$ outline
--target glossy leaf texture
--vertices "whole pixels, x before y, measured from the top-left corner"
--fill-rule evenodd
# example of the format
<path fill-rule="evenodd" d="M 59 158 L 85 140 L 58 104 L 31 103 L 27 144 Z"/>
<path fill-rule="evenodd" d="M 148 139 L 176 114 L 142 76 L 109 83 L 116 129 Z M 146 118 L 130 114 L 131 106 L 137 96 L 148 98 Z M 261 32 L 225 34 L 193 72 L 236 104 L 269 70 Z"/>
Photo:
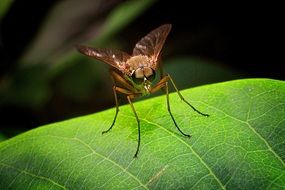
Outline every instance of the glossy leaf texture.
<path fill-rule="evenodd" d="M 170 99 L 173 113 L 180 128 L 193 136 L 189 139 L 183 136 L 177 131 L 166 109 L 166 97 L 162 96 L 134 103 L 141 121 L 141 127 L 142 145 L 137 159 L 133 158 L 137 143 L 137 128 L 136 121 L 130 107 L 126 105 L 121 107 L 116 125 L 109 133 L 102 135 L 101 132 L 109 127 L 115 113 L 114 109 L 40 127 L 0 143 L 0 189 L 285 189 L 285 82 L 267 79 L 244 79 L 199 87 L 182 91 L 183 95 L 200 111 L 208 113 L 211 117 L 202 117 L 181 101 L 176 93 L 171 94 Z"/>

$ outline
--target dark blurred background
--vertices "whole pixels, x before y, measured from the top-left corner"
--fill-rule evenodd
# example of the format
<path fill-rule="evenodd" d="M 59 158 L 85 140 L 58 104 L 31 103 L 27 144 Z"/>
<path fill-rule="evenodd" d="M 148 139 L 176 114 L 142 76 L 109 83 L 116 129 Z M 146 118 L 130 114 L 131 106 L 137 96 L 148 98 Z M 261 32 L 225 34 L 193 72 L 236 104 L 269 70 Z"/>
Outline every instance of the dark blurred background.
<path fill-rule="evenodd" d="M 282 25 L 281 6 L 258 3 L 243 3 L 229 5 L 223 4 L 209 4 L 205 2 L 195 3 L 187 1 L 141 0 L 143 1 L 131 0 L 125 1 L 119 0 L 99 1 L 85 0 L 80 1 L 74 0 L 55 1 L 49 0 L 33 1 L 11 0 L 2 0 L 0 6 L 0 139 L 8 138 L 24 131 L 41 125 L 103 110 L 114 106 L 111 81 L 108 72 L 108 65 L 83 56 L 74 50 L 74 44 L 87 44 L 91 46 L 116 48 L 130 52 L 138 40 L 153 29 L 165 23 L 171 23 L 173 27 L 163 50 L 163 63 L 166 70 L 172 75 L 180 89 L 229 80 L 244 78 L 270 78 L 284 80 L 285 74 L 282 65 L 283 59 L 278 59 L 282 33 L 280 29 Z"/>

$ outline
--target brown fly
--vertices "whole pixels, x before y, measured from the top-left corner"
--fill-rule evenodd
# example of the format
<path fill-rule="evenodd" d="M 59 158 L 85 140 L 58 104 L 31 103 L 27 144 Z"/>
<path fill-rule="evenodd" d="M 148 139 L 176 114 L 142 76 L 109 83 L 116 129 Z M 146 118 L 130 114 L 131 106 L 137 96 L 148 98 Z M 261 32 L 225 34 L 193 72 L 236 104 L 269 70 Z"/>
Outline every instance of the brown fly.
<path fill-rule="evenodd" d="M 170 108 L 168 84 L 170 82 L 173 86 L 181 99 L 195 111 L 204 116 L 210 116 L 207 114 L 202 113 L 195 108 L 187 101 L 184 98 L 177 88 L 170 75 L 168 74 L 164 74 L 159 60 L 161 51 L 167 37 L 171 29 L 171 24 L 165 24 L 152 31 L 140 40 L 134 47 L 132 55 L 126 53 L 118 50 L 94 48 L 80 45 L 77 46 L 77 50 L 83 54 L 102 61 L 112 66 L 109 71 L 114 82 L 113 91 L 116 104 L 116 112 L 112 124 L 107 130 L 102 132 L 102 134 L 109 132 L 113 128 L 119 111 L 119 107 L 117 93 L 120 93 L 125 95 L 131 107 L 136 119 L 138 128 L 138 142 L 136 151 L 134 157 L 137 157 L 140 146 L 140 122 L 132 101 L 135 98 L 148 95 L 157 91 L 162 90 L 166 93 L 167 103 L 167 109 L 176 127 L 181 134 L 187 137 L 191 136 L 184 133 L 177 124 L 173 116 Z M 155 78 L 157 68 L 160 72 L 160 79 L 156 84 L 152 84 Z"/>

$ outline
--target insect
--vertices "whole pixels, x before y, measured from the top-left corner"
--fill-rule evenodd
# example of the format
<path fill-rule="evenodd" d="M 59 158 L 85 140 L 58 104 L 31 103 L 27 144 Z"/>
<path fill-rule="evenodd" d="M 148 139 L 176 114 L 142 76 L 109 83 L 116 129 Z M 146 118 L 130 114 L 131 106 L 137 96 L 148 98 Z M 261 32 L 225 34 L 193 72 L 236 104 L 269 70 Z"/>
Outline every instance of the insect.
<path fill-rule="evenodd" d="M 204 116 L 210 116 L 199 111 L 188 102 L 184 98 L 176 86 L 173 80 L 169 74 L 164 74 L 162 67 L 159 63 L 161 51 L 167 37 L 171 29 L 171 24 L 165 24 L 152 31 L 140 40 L 136 44 L 131 55 L 118 50 L 93 48 L 81 45 L 77 45 L 77 50 L 81 53 L 88 56 L 102 61 L 110 65 L 110 74 L 114 82 L 113 90 L 116 106 L 116 112 L 112 124 L 107 130 L 102 132 L 102 134 L 109 132 L 114 127 L 119 110 L 119 106 L 117 92 L 126 95 L 126 97 L 136 118 L 138 130 L 138 139 L 137 148 L 134 157 L 137 157 L 139 151 L 141 139 L 140 130 L 140 121 L 132 102 L 133 99 L 138 97 L 145 96 L 158 91 L 162 90 L 166 93 L 167 109 L 172 119 L 175 126 L 181 134 L 187 137 L 191 135 L 186 134 L 180 129 L 175 120 L 171 111 L 169 100 L 169 95 L 168 84 L 171 83 L 178 94 L 181 100 L 191 107 L 194 111 Z M 153 84 L 156 74 L 159 69 L 160 75 L 160 80 L 155 84 Z"/>

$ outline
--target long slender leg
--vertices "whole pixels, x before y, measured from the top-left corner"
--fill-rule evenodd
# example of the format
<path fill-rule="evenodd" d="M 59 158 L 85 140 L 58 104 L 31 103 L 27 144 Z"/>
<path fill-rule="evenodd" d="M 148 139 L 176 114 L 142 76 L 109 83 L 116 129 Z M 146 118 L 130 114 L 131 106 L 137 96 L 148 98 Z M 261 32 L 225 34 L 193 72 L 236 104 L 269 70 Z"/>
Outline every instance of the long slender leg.
<path fill-rule="evenodd" d="M 119 110 L 119 105 L 117 96 L 116 87 L 117 86 L 113 86 L 113 91 L 115 99 L 116 107 L 116 111 L 115 116 L 111 125 L 107 130 L 102 132 L 102 134 L 109 132 L 113 127 L 115 123 Z"/>
<path fill-rule="evenodd" d="M 137 149 L 135 153 L 134 158 L 136 158 L 139 151 L 140 145 L 140 140 L 141 142 L 140 135 L 140 122 L 138 116 L 132 103 L 130 95 L 128 96 L 127 97 L 128 101 L 132 109 L 132 111 L 133 111 L 137 121 L 138 127 L 138 140 Z"/>
<path fill-rule="evenodd" d="M 117 92 L 119 92 L 123 94 L 127 95 L 127 99 L 131 107 L 133 112 L 134 112 L 138 125 L 138 142 L 137 149 L 135 153 L 134 157 L 137 157 L 138 151 L 139 153 L 140 143 L 140 124 L 138 116 L 132 103 L 131 99 L 136 97 L 137 95 L 130 91 L 123 88 L 118 87 L 114 86 L 113 88 L 116 104 L 116 113 L 114 118 L 112 124 L 108 130 L 102 132 L 102 134 L 106 133 L 112 129 L 115 123 L 119 110 L 119 106 L 117 96 Z"/>
<path fill-rule="evenodd" d="M 195 111 L 200 114 L 204 116 L 208 116 L 210 115 L 206 114 L 203 113 L 198 110 L 187 101 L 184 98 L 176 86 L 173 80 L 170 76 L 171 75 L 168 75 L 164 76 L 152 90 L 154 91 L 152 92 L 155 92 L 162 87 L 159 88 L 160 85 L 170 80 L 170 81 L 178 94 L 181 100 L 183 101 L 188 105 Z"/>
<path fill-rule="evenodd" d="M 171 75 L 166 75 L 166 77 L 168 77 L 172 84 L 179 96 L 182 101 L 183 101 L 193 109 L 193 110 L 201 115 L 206 116 L 207 116 L 208 118 L 209 114 L 205 114 L 201 112 L 198 110 L 187 101 L 186 101 L 176 86 L 174 82 L 170 76 Z"/>
<path fill-rule="evenodd" d="M 138 125 L 138 142 L 137 149 L 135 153 L 134 157 L 137 157 L 139 151 L 140 145 L 140 124 L 139 119 L 131 100 L 132 99 L 136 97 L 141 96 L 141 94 L 136 92 L 135 88 L 129 84 L 127 80 L 119 74 L 112 70 L 110 70 L 110 73 L 115 85 L 114 85 L 113 89 L 116 103 L 116 113 L 111 126 L 108 130 L 102 132 L 103 134 L 111 130 L 115 123 L 119 110 L 119 106 L 117 96 L 117 92 L 127 95 L 127 99 L 129 103 L 131 106 L 133 112 L 134 112 Z M 120 84 L 125 88 L 118 87 L 117 88 L 116 83 Z"/>
<path fill-rule="evenodd" d="M 115 99 L 116 107 L 116 112 L 113 121 L 111 125 L 107 130 L 102 132 L 102 134 L 109 132 L 113 127 L 115 123 L 119 110 L 119 105 L 117 95 L 117 91 L 123 94 L 130 95 L 130 94 L 134 94 L 133 90 L 135 89 L 121 76 L 116 72 L 114 70 L 110 69 L 111 79 L 112 77 L 114 85 L 113 87 L 113 91 Z M 116 86 L 116 83 L 118 83 L 124 86 L 127 89 L 121 88 Z"/>
<path fill-rule="evenodd" d="M 167 101 L 167 109 L 174 123 L 174 124 L 180 133 L 190 138 L 190 135 L 186 134 L 181 130 L 177 124 L 171 111 L 169 99 L 169 95 L 168 84 L 167 80 L 169 80 L 165 77 L 164 76 L 163 80 L 162 80 L 155 86 L 154 87 L 151 91 L 152 93 L 157 91 L 161 89 L 165 89 Z"/>
<path fill-rule="evenodd" d="M 113 86 L 113 90 L 116 104 L 116 111 L 115 116 L 113 120 L 112 125 L 107 130 L 102 132 L 102 134 L 109 132 L 113 127 L 115 123 L 119 110 L 119 105 L 117 96 L 117 92 L 131 96 L 136 96 L 133 94 L 134 93 L 130 91 L 119 87 Z"/>
<path fill-rule="evenodd" d="M 169 101 L 169 94 L 168 85 L 168 81 L 167 83 L 166 81 L 165 86 L 167 101 L 167 109 L 175 125 L 179 132 L 185 136 L 189 137 L 190 138 L 191 136 L 187 134 L 184 133 L 178 126 L 172 114 Z"/>

